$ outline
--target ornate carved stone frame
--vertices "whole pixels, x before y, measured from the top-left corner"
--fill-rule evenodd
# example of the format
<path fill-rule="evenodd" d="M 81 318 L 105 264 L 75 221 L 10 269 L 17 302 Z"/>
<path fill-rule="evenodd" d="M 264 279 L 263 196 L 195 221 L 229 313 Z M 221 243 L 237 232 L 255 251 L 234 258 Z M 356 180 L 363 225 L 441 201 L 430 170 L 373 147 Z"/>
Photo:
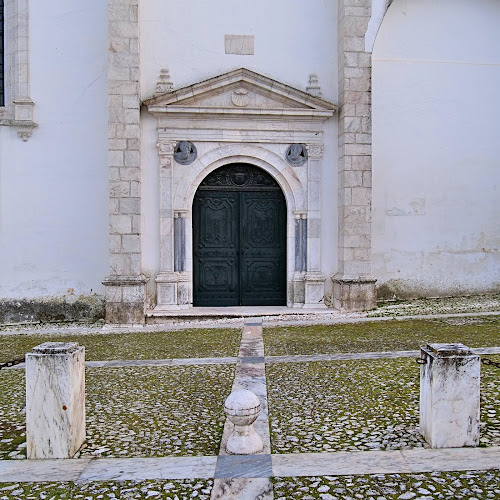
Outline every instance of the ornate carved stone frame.
<path fill-rule="evenodd" d="M 287 304 L 294 307 L 325 307 L 323 301 L 325 276 L 321 273 L 320 237 L 321 203 L 321 176 L 323 149 L 323 122 L 334 113 L 336 108 L 333 104 L 244 69 L 175 92 L 162 95 L 145 102 L 149 111 L 158 118 L 158 148 L 160 171 L 160 271 L 157 277 L 157 311 L 187 308 L 192 305 L 192 203 L 199 184 L 209 173 L 221 166 L 236 162 L 249 163 L 261 168 L 274 177 L 283 190 L 287 205 Z M 179 141 L 190 141 L 197 147 L 198 157 L 189 165 L 179 165 L 174 158 L 174 146 Z M 306 144 L 308 160 L 301 166 L 290 166 L 285 159 L 286 151 L 291 143 Z M 280 92 L 274 90 L 278 85 L 288 90 L 286 97 Z M 244 107 L 253 102 L 253 107 Z"/>

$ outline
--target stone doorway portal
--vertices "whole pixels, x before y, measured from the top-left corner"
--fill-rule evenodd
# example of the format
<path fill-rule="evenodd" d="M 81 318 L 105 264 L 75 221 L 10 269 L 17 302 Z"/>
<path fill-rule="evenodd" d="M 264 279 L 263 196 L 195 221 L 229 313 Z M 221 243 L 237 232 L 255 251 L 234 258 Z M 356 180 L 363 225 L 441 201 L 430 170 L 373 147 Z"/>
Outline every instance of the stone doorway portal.
<path fill-rule="evenodd" d="M 286 202 L 282 190 L 274 178 L 262 169 L 246 163 L 235 163 L 216 169 L 202 181 L 196 193 L 193 204 L 193 306 L 245 306 L 286 305 Z"/>

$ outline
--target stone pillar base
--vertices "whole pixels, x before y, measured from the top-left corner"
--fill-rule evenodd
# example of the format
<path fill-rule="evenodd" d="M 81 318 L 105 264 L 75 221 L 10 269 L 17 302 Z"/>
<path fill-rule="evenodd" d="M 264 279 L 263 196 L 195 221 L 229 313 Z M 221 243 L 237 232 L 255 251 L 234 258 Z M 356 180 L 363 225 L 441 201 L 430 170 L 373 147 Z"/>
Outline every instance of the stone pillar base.
<path fill-rule="evenodd" d="M 157 305 L 154 310 L 172 310 L 185 309 L 189 308 L 190 303 L 189 282 L 189 275 L 185 272 L 161 272 L 155 280 L 157 284 Z"/>
<path fill-rule="evenodd" d="M 324 302 L 324 285 L 326 278 L 320 273 L 313 273 L 307 272 L 304 277 L 305 281 L 304 285 L 305 291 L 304 304 L 303 308 L 325 308 L 327 307 Z"/>
<path fill-rule="evenodd" d="M 120 324 L 145 325 L 145 286 L 149 279 L 143 276 L 110 276 L 102 282 L 106 288 L 106 324 Z"/>
<path fill-rule="evenodd" d="M 375 287 L 376 279 L 365 277 L 353 277 L 336 275 L 332 277 L 333 285 L 333 307 L 341 312 L 352 312 L 370 310 L 376 308 L 376 291 Z"/>

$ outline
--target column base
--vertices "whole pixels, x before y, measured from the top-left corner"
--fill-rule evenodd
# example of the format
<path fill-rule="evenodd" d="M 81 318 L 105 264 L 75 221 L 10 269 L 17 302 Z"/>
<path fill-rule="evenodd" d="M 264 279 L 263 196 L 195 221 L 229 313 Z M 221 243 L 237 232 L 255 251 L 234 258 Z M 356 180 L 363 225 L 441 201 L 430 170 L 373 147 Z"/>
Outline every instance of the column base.
<path fill-rule="evenodd" d="M 332 277 L 333 285 L 333 304 L 334 308 L 342 312 L 353 312 L 369 310 L 376 308 L 376 289 L 375 287 L 376 279 L 369 277 L 357 277 L 336 275 Z"/>
<path fill-rule="evenodd" d="M 162 272 L 157 276 L 155 280 L 157 284 L 157 305 L 155 310 L 170 310 L 185 309 L 189 308 L 190 303 L 189 282 L 189 275 L 185 272 L 171 272 Z"/>
<path fill-rule="evenodd" d="M 310 308 L 314 309 L 323 308 L 328 308 L 324 302 L 324 284 L 326 280 L 325 276 L 320 273 L 308 272 L 304 275 L 304 288 L 305 292 L 304 297 L 304 304 L 303 308 Z"/>
<path fill-rule="evenodd" d="M 140 275 L 138 276 L 109 276 L 102 282 L 106 288 L 106 324 L 120 324 L 145 325 L 145 285 L 150 279 L 144 276 Z"/>

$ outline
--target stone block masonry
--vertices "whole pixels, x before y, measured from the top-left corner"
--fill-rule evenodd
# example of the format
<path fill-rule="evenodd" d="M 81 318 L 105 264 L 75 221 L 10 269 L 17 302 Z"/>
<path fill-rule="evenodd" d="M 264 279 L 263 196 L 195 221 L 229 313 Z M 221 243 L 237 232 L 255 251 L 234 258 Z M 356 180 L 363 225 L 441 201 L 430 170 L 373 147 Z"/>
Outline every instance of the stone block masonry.
<path fill-rule="evenodd" d="M 109 196 L 110 274 L 103 282 L 106 287 L 106 322 L 124 324 L 144 324 L 144 302 L 146 278 L 141 275 L 141 257 L 140 150 L 139 37 L 138 10 L 138 0 L 109 0 L 108 41 L 108 75 L 109 85 L 108 96 L 109 118 L 108 140 L 109 148 Z"/>
<path fill-rule="evenodd" d="M 371 0 L 340 0 L 339 4 L 338 23 L 339 99 L 339 158 L 338 175 L 339 203 L 338 272 L 333 278 L 333 306 L 341 311 L 358 311 L 371 309 L 376 306 L 375 280 L 371 275 L 371 201 L 372 197 L 371 178 L 371 54 L 365 51 L 365 35 L 371 15 Z"/>

